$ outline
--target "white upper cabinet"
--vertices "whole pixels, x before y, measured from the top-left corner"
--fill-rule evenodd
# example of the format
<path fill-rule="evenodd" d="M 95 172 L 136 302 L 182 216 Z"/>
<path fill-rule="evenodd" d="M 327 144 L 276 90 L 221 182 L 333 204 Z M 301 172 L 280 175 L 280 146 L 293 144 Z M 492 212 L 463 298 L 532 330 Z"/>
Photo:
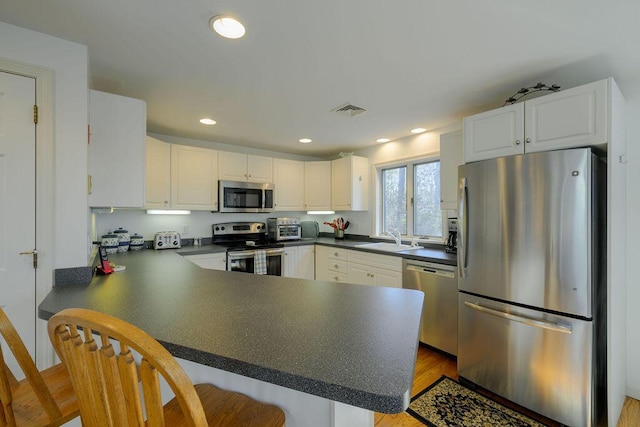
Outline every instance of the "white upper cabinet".
<path fill-rule="evenodd" d="M 524 102 L 485 112 L 472 116 L 464 118 L 464 146 L 465 162 L 468 162 L 522 153 L 524 133 Z"/>
<path fill-rule="evenodd" d="M 611 78 L 554 93 L 520 103 L 464 118 L 464 161 L 469 162 L 529 152 L 588 146 L 602 145 L 608 143 L 609 127 L 608 118 L 610 107 L 610 99 L 611 86 L 616 84 Z"/>
<path fill-rule="evenodd" d="M 331 165 L 332 173 L 331 195 L 332 199 L 332 209 L 338 211 L 364 211 L 368 210 L 369 179 L 369 162 L 367 158 L 356 156 L 349 156 L 337 160 L 333 160 Z"/>
<path fill-rule="evenodd" d="M 203 210 L 218 211 L 218 151 L 204 148 L 171 144 L 171 208 L 176 209 Z"/>
<path fill-rule="evenodd" d="M 459 165 L 463 164 L 463 151 L 462 130 L 456 131 L 440 135 L 440 194 L 441 192 L 440 206 L 441 210 L 453 210 L 457 209 L 457 170 Z"/>
<path fill-rule="evenodd" d="M 307 161 L 304 166 L 304 210 L 323 211 L 331 210 L 331 161 Z"/>
<path fill-rule="evenodd" d="M 274 169 L 275 201 L 274 210 L 279 211 L 304 211 L 304 162 L 300 161 L 275 158 L 274 161 Z"/>
<path fill-rule="evenodd" d="M 148 136 L 146 138 L 146 184 L 145 207 L 153 209 L 169 209 L 171 196 L 170 169 L 171 164 L 170 157 L 171 149 L 170 144 Z"/>
<path fill-rule="evenodd" d="M 593 146 L 608 143 L 608 114 L 610 109 L 608 99 L 608 79 L 592 83 L 552 94 L 525 102 L 525 150 L 531 152 L 567 148 L 579 146 Z"/>
<path fill-rule="evenodd" d="M 264 183 L 273 183 L 273 158 L 267 157 L 231 152 L 219 151 L 219 180 L 242 181 Z"/>
<path fill-rule="evenodd" d="M 88 151 L 88 166 L 90 177 L 90 186 L 88 201 L 90 207 L 143 207 L 145 194 L 145 147 L 146 125 L 146 105 L 144 101 L 92 90 L 89 94 L 90 132 L 90 143 Z"/>

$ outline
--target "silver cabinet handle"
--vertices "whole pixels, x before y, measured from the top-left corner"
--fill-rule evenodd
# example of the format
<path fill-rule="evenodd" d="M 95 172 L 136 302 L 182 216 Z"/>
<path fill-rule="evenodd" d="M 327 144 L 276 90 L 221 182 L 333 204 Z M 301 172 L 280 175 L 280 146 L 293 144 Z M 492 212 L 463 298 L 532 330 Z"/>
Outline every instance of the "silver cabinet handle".
<path fill-rule="evenodd" d="M 515 143 L 516 145 L 520 145 L 521 143 L 521 141 L 520 140 L 516 140 Z"/>
<path fill-rule="evenodd" d="M 531 138 L 526 138 L 525 142 L 528 144 L 529 143 L 531 143 Z"/>
<path fill-rule="evenodd" d="M 492 315 L 532 326 L 550 330 L 562 333 L 571 334 L 572 331 L 571 327 L 562 325 L 557 323 L 534 319 L 522 316 L 515 315 L 486 307 L 481 305 L 465 301 L 464 305 L 472 309 Z"/>

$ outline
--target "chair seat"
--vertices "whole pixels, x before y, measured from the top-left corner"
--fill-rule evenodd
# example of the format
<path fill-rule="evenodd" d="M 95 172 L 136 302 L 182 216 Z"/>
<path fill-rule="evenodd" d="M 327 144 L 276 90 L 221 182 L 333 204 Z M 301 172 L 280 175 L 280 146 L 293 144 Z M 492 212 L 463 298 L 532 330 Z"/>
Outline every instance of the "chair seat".
<path fill-rule="evenodd" d="M 40 372 L 44 381 L 48 386 L 52 396 L 59 408 L 63 417 L 51 423 L 45 411 L 41 405 L 29 382 L 25 379 L 21 380 L 16 387 L 12 389 L 13 400 L 12 404 L 17 426 L 59 426 L 76 417 L 80 414 L 79 408 L 69 376 L 65 367 L 63 364 L 58 364 Z"/>
<path fill-rule="evenodd" d="M 210 384 L 195 384 L 196 392 L 202 403 L 208 425 L 213 426 L 248 427 L 252 426 L 269 427 L 279 427 L 285 425 L 285 414 L 280 408 L 274 405 L 259 402 L 243 394 L 220 389 Z M 173 398 L 164 406 L 165 422 L 167 426 L 180 426 L 185 424 L 177 399 Z"/>

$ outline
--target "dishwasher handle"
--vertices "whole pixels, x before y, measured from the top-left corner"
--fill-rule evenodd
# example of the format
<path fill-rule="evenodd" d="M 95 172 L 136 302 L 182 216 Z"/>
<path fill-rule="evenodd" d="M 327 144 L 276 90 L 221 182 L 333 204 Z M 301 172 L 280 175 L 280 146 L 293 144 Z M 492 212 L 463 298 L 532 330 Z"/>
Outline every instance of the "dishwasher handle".
<path fill-rule="evenodd" d="M 430 274 L 452 278 L 456 277 L 455 276 L 455 272 L 453 268 L 449 269 L 445 268 L 439 268 L 432 265 L 428 265 L 406 264 L 406 271 L 411 271 L 426 274 Z"/>

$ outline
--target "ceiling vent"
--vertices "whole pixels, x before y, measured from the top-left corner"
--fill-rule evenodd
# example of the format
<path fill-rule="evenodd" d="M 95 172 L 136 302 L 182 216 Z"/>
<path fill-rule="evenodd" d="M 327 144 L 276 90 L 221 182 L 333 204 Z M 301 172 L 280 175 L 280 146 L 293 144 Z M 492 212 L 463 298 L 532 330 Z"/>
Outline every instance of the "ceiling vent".
<path fill-rule="evenodd" d="M 352 117 L 356 116 L 365 112 L 367 111 L 365 109 L 348 103 L 342 106 L 336 108 L 330 111 L 346 116 L 351 117 Z"/>

